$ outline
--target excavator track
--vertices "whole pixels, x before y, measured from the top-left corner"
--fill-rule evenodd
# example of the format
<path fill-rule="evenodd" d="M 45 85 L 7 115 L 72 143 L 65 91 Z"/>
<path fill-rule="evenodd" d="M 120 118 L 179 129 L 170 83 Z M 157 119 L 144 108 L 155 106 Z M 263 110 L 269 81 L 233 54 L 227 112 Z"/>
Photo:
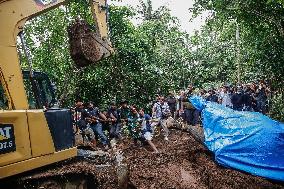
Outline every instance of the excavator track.
<path fill-rule="evenodd" d="M 115 154 L 111 154 L 107 152 L 99 151 L 79 150 L 79 156 L 72 159 L 57 163 L 37 169 L 21 174 L 1 180 L 1 189 L 29 189 L 33 188 L 38 189 L 85 189 L 108 188 L 128 188 L 128 170 L 127 165 L 117 161 Z"/>

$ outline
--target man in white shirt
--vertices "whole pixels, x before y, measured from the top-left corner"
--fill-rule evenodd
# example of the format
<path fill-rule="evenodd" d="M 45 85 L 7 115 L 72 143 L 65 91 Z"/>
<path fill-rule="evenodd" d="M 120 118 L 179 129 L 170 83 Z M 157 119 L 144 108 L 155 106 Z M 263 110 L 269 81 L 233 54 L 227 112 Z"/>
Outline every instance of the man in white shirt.
<path fill-rule="evenodd" d="M 224 86 L 223 85 L 222 90 L 219 95 L 219 103 L 226 107 L 230 107 L 231 109 L 232 105 L 231 100 L 231 95 L 228 90 L 228 87 Z"/>
<path fill-rule="evenodd" d="M 171 114 L 168 104 L 165 101 L 164 97 L 161 96 L 158 102 L 155 103 L 152 109 L 152 117 L 155 119 L 157 119 L 157 122 L 153 122 L 152 125 L 152 127 L 154 127 L 158 125 L 161 125 L 162 129 L 163 129 L 164 133 L 165 140 L 168 140 L 169 131 L 166 125 L 166 121 Z"/>

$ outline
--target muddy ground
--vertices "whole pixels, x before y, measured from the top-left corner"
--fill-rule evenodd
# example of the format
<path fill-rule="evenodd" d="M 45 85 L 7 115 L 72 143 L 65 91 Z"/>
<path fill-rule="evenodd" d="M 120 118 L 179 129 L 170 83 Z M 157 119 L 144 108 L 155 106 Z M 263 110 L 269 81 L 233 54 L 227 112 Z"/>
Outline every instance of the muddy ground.
<path fill-rule="evenodd" d="M 216 164 L 211 153 L 207 150 L 188 133 L 180 130 L 171 130 L 170 134 L 169 141 L 164 141 L 162 136 L 155 138 L 154 141 L 160 153 L 155 155 L 148 146 L 138 147 L 133 145 L 131 140 L 126 140 L 122 143 L 118 144 L 118 148 L 123 152 L 124 158 L 123 162 L 128 164 L 129 168 L 129 188 L 148 189 L 174 189 L 205 188 L 284 188 L 284 184 L 271 181 L 234 170 L 225 168 Z M 107 164 L 104 158 L 101 161 L 95 160 L 88 161 L 76 159 L 31 172 L 26 174 L 11 178 L 5 183 L 1 182 L 1 188 L 53 188 L 51 189 L 92 188 L 118 188 L 116 176 L 117 170 L 111 166 L 98 168 L 95 164 L 100 164 L 100 161 Z M 66 184 L 60 186 L 52 180 L 57 180 Z M 112 157 L 108 157 L 110 161 L 114 161 Z"/>
<path fill-rule="evenodd" d="M 284 188 L 283 184 L 273 182 L 260 177 L 254 176 L 234 170 L 225 168 L 216 164 L 213 159 L 213 155 L 207 150 L 189 134 L 178 130 L 172 130 L 168 142 L 166 142 L 161 138 L 153 140 L 161 154 L 152 154 L 149 148 L 146 147 L 147 151 L 143 148 L 130 148 L 124 149 L 124 155 L 126 156 L 128 164 L 130 168 L 130 181 L 136 188 L 143 189 L 159 188 L 163 189 L 170 188 L 184 189 L 189 188 L 265 188 Z"/>

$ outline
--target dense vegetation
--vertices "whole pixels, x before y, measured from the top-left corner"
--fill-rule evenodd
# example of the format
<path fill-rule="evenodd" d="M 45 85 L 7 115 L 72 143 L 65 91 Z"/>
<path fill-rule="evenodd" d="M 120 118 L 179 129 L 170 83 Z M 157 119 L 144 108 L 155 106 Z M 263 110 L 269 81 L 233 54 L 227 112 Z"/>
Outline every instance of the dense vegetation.
<path fill-rule="evenodd" d="M 155 93 L 166 93 L 170 90 L 177 90 L 183 88 L 189 83 L 193 83 L 198 87 L 209 87 L 224 83 L 237 83 L 237 64 L 241 66 L 241 82 L 249 82 L 259 79 L 266 79 L 270 83 L 275 94 L 273 98 L 276 102 L 272 110 L 274 117 L 280 119 L 284 117 L 283 107 L 284 79 L 284 3 L 280 0 L 252 0 L 246 1 L 234 0 L 230 1 L 224 0 L 195 0 L 194 8 L 189 10 L 196 16 L 206 10 L 210 14 L 203 28 L 192 36 L 180 31 L 178 19 L 170 15 L 170 11 L 165 7 L 161 7 L 157 10 L 152 10 L 151 1 L 142 2 L 139 8 L 120 7 L 110 6 L 109 15 L 110 37 L 116 52 L 113 56 L 93 66 L 79 70 L 75 68 L 69 55 L 69 48 L 66 28 L 77 16 L 92 22 L 89 9 L 85 0 L 73 2 L 64 7 L 56 9 L 32 20 L 27 24 L 25 32 L 33 59 L 34 68 L 46 72 L 57 85 L 59 98 L 64 106 L 71 105 L 75 98 L 79 97 L 88 100 L 92 100 L 103 106 L 112 100 L 126 98 L 139 105 L 146 104 Z M 131 18 L 141 18 L 141 23 L 137 26 L 131 22 Z M 236 40 L 236 34 L 237 26 L 240 34 L 239 41 Z M 184 18 L 190 20 L 195 18 Z"/>

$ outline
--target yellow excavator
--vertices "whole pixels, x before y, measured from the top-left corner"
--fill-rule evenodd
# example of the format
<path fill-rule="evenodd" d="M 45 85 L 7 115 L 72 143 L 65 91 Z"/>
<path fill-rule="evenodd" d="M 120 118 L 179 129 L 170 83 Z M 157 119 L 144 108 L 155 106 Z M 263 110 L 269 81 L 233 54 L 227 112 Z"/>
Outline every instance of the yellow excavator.
<path fill-rule="evenodd" d="M 46 75 L 31 70 L 22 72 L 17 49 L 17 37 L 23 38 L 22 32 L 25 24 L 28 20 L 55 8 L 69 1 L 63 0 L 0 0 L 0 99 L 0 178 L 4 178 L 67 159 L 77 155 L 77 149 L 74 145 L 74 140 L 71 116 L 71 111 L 64 109 L 44 109 L 45 103 L 52 103 L 53 97 L 50 89 L 52 86 Z M 91 0 L 89 1 L 96 26 L 96 34 L 92 36 L 96 42 L 96 60 L 84 61 L 88 63 L 78 66 L 85 66 L 89 63 L 98 61 L 103 58 L 110 56 L 113 52 L 108 36 L 108 31 L 106 13 L 106 0 Z M 25 82 L 30 82 L 30 91 L 25 86 Z M 33 105 L 29 99 L 29 95 L 34 97 Z"/>

